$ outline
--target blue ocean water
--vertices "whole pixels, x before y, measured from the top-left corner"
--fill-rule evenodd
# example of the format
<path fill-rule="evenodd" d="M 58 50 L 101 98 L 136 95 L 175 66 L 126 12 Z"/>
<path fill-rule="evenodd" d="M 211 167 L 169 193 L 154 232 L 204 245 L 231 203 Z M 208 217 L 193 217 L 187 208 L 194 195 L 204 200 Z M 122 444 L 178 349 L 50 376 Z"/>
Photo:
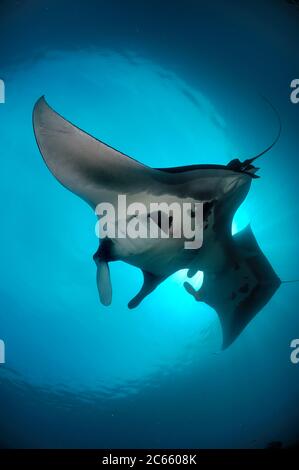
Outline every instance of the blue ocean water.
<path fill-rule="evenodd" d="M 95 267 L 92 257 L 99 244 L 94 232 L 96 217 L 86 204 L 59 185 L 44 165 L 34 139 L 31 117 L 35 101 L 43 94 L 54 109 L 84 130 L 146 164 L 156 167 L 204 163 L 226 163 L 234 157 L 247 158 L 260 152 L 274 140 L 278 124 L 273 112 L 260 95 L 266 95 L 277 108 L 282 120 L 283 133 L 277 146 L 259 161 L 261 179 L 254 181 L 249 196 L 236 215 L 232 229 L 235 233 L 250 223 L 261 247 L 280 277 L 285 280 L 298 278 L 298 108 L 289 101 L 289 84 L 296 74 L 295 39 L 298 35 L 299 13 L 283 2 L 273 2 L 271 8 L 262 2 L 241 7 L 229 1 L 225 8 L 218 2 L 212 7 L 200 2 L 154 4 L 127 2 L 127 9 L 117 1 L 110 6 L 97 2 L 71 2 L 28 3 L 25 10 L 6 7 L 1 36 L 7 38 L 1 73 L 6 85 L 6 104 L 0 105 L 1 193 L 1 271 L 0 338 L 6 342 L 6 365 L 0 365 L 0 439 L 3 447 L 195 447 L 265 447 L 270 441 L 281 441 L 285 446 L 297 439 L 299 412 L 296 405 L 299 389 L 299 367 L 290 362 L 290 341 L 299 336 L 298 283 L 283 285 L 269 303 L 228 350 L 221 352 L 221 331 L 217 314 L 207 305 L 196 303 L 184 290 L 185 271 L 178 272 L 166 281 L 135 310 L 128 310 L 127 303 L 137 292 L 141 283 L 141 272 L 122 262 L 112 263 L 113 303 L 108 309 L 99 303 L 95 280 Z M 196 287 L 203 281 L 199 273 L 192 281 Z"/>

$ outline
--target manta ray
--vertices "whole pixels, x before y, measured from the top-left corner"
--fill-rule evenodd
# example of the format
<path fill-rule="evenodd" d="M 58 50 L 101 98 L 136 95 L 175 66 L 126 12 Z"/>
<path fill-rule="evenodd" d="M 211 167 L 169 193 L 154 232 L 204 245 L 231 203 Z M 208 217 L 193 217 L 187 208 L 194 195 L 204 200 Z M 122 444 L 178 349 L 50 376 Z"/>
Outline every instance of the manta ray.
<path fill-rule="evenodd" d="M 212 164 L 203 164 L 165 168 L 152 168 L 124 154 L 81 130 L 52 109 L 42 96 L 35 105 L 33 112 L 33 127 L 39 149 L 48 168 L 61 184 L 87 202 L 94 211 L 101 200 L 116 205 L 119 194 L 125 194 L 129 202 L 142 202 L 148 209 L 151 202 L 163 200 L 169 203 L 186 201 L 203 202 L 203 244 L 198 250 L 185 250 L 183 238 L 153 239 L 103 238 L 100 242 L 99 247 L 93 258 L 97 267 L 97 284 L 101 302 L 105 305 L 111 304 L 112 292 L 109 268 L 109 262 L 121 260 L 143 270 L 143 284 L 139 292 L 128 304 L 128 308 L 134 308 L 162 282 L 178 270 L 188 269 L 188 277 L 192 277 L 199 271 L 203 271 L 205 280 L 198 291 L 188 281 L 184 283 L 185 290 L 197 301 L 206 303 L 216 311 L 221 323 L 223 336 L 222 349 L 231 345 L 257 313 L 268 303 L 280 285 L 281 281 L 258 245 L 250 225 L 233 236 L 231 230 L 234 214 L 247 195 L 258 170 L 253 161 L 271 149 L 278 139 L 258 156 L 241 161 L 235 158 L 226 165 Z"/>

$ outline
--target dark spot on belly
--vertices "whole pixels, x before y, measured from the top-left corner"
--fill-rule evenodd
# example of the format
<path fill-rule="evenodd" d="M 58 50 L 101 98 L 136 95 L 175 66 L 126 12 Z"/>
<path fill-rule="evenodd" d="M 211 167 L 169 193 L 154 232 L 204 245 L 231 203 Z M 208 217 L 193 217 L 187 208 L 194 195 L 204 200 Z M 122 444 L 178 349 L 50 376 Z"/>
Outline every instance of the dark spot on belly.
<path fill-rule="evenodd" d="M 205 202 L 203 206 L 203 217 L 204 221 L 208 221 L 207 220 L 210 215 L 215 204 L 215 201 L 213 200 L 209 202 Z"/>
<path fill-rule="evenodd" d="M 246 284 L 245 284 L 239 288 L 239 292 L 243 293 L 247 293 L 249 290 L 249 286 L 247 282 Z"/>

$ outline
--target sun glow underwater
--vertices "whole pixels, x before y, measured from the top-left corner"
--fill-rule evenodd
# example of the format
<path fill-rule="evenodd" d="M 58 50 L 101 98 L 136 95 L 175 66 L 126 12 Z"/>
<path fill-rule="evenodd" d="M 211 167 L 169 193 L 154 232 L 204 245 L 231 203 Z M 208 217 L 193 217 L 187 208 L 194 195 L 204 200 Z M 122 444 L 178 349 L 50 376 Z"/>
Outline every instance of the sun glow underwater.
<path fill-rule="evenodd" d="M 98 241 L 94 233 L 95 216 L 84 203 L 57 184 L 40 159 L 32 137 L 31 123 L 22 127 L 38 96 L 45 94 L 58 111 L 87 132 L 149 166 L 156 167 L 168 167 L 187 164 L 210 163 L 225 164 L 239 153 L 228 137 L 229 133 L 224 120 L 207 98 L 172 73 L 143 58 L 134 55 L 134 64 L 126 57 L 109 51 L 102 55 L 93 52 L 77 54 L 56 53 L 18 72 L 6 110 L 17 108 L 22 147 L 17 155 L 36 155 L 32 168 L 27 169 L 39 191 L 43 191 L 44 197 L 33 202 L 37 206 L 32 213 L 38 212 L 40 227 L 46 235 L 46 247 L 55 247 L 57 243 L 57 224 L 59 224 L 59 250 L 65 250 L 58 278 L 53 261 L 58 256 L 49 249 L 47 275 L 53 280 L 52 295 L 63 299 L 66 319 L 69 312 L 73 312 L 73 335 L 81 335 L 82 307 L 89 313 L 83 317 L 87 335 L 98 339 L 82 346 L 81 354 L 84 358 L 94 354 L 95 368 L 99 358 L 109 347 L 102 338 L 102 331 L 106 332 L 111 345 L 114 328 L 128 328 L 130 332 L 125 340 L 117 335 L 119 341 L 127 344 L 123 358 L 116 360 L 114 366 L 100 375 L 109 376 L 108 383 L 132 375 L 145 379 L 148 370 L 158 370 L 163 356 L 177 358 L 184 354 L 192 338 L 202 335 L 208 329 L 209 333 L 201 344 L 200 350 L 203 355 L 221 343 L 219 323 L 211 307 L 197 303 L 187 295 L 183 286 L 186 280 L 197 290 L 201 287 L 204 275 L 200 270 L 190 279 L 187 275 L 187 270 L 183 269 L 170 276 L 151 298 L 139 307 L 140 321 L 128 315 L 120 290 L 116 288 L 114 303 L 107 314 L 101 309 L 94 287 L 94 265 L 89 262 Z M 34 291 L 24 280 L 33 276 L 33 269 L 41 271 L 39 250 L 37 250 L 21 276 L 20 285 L 28 286 L 24 296 L 32 298 L 32 310 L 39 309 L 44 295 L 48 296 L 47 285 L 37 279 Z M 140 273 L 123 263 L 116 262 L 111 268 L 113 282 L 121 286 L 125 293 L 134 294 L 134 283 L 141 281 Z M 147 352 L 140 354 L 140 365 L 129 373 L 124 363 L 130 363 L 132 350 L 143 346 L 137 338 L 141 327 L 143 340 L 148 344 Z M 243 204 L 234 216 L 231 233 L 236 234 L 249 224 L 249 213 Z M 63 382 L 63 372 L 72 367 L 72 358 L 64 354 L 60 368 L 53 372 L 53 382 Z M 100 376 L 94 377 L 90 366 L 76 382 L 85 380 L 87 388 L 93 388 Z M 3 141 L 13 140 L 13 130 L 16 124 L 16 115 L 12 113 L 7 116 L 7 134 Z M 22 369 L 33 380 L 41 381 L 40 371 L 32 367 L 30 371 Z M 155 324 L 158 346 L 154 348 L 150 331 Z M 27 87 L 20 106 L 18 90 L 21 85 Z M 22 178 L 16 172 L 15 187 L 22 188 Z M 16 256 L 22 256 L 23 248 L 15 245 Z M 35 223 L 34 217 L 27 214 L 28 222 Z M 78 273 L 76 263 L 85 267 Z M 165 340 L 165 327 L 171 332 Z M 43 243 L 39 249 L 45 256 Z M 62 316 L 58 314 L 60 331 Z M 35 248 L 39 247 L 40 241 L 36 239 Z M 78 291 L 79 282 L 85 287 Z M 51 324 L 56 317 L 51 313 Z M 59 305 L 52 308 L 61 311 Z"/>

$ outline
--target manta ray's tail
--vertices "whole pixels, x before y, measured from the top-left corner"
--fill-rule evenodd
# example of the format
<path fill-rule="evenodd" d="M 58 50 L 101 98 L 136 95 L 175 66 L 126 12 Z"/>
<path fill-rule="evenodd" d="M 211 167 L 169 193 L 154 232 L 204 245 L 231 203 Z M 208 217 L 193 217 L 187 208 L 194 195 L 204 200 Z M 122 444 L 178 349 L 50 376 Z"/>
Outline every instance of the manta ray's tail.
<path fill-rule="evenodd" d="M 274 112 L 278 119 L 279 127 L 277 135 L 274 141 L 265 149 L 257 155 L 253 157 L 248 158 L 242 162 L 237 159 L 232 160 L 227 166 L 229 168 L 235 171 L 243 172 L 248 174 L 254 178 L 259 178 L 255 173 L 260 169 L 251 164 L 260 157 L 271 150 L 275 146 L 279 139 L 281 135 L 282 129 L 282 125 L 281 121 L 280 116 L 277 110 L 273 105 L 265 96 L 261 97 L 267 102 Z"/>
<path fill-rule="evenodd" d="M 275 146 L 279 139 L 281 135 L 282 129 L 282 124 L 280 116 L 277 110 L 271 102 L 264 96 L 261 97 L 268 103 L 268 104 L 274 112 L 278 120 L 278 122 L 279 126 L 277 135 L 274 141 L 265 149 L 257 155 L 248 159 L 243 162 L 243 164 L 250 164 L 263 155 L 268 152 Z"/>

